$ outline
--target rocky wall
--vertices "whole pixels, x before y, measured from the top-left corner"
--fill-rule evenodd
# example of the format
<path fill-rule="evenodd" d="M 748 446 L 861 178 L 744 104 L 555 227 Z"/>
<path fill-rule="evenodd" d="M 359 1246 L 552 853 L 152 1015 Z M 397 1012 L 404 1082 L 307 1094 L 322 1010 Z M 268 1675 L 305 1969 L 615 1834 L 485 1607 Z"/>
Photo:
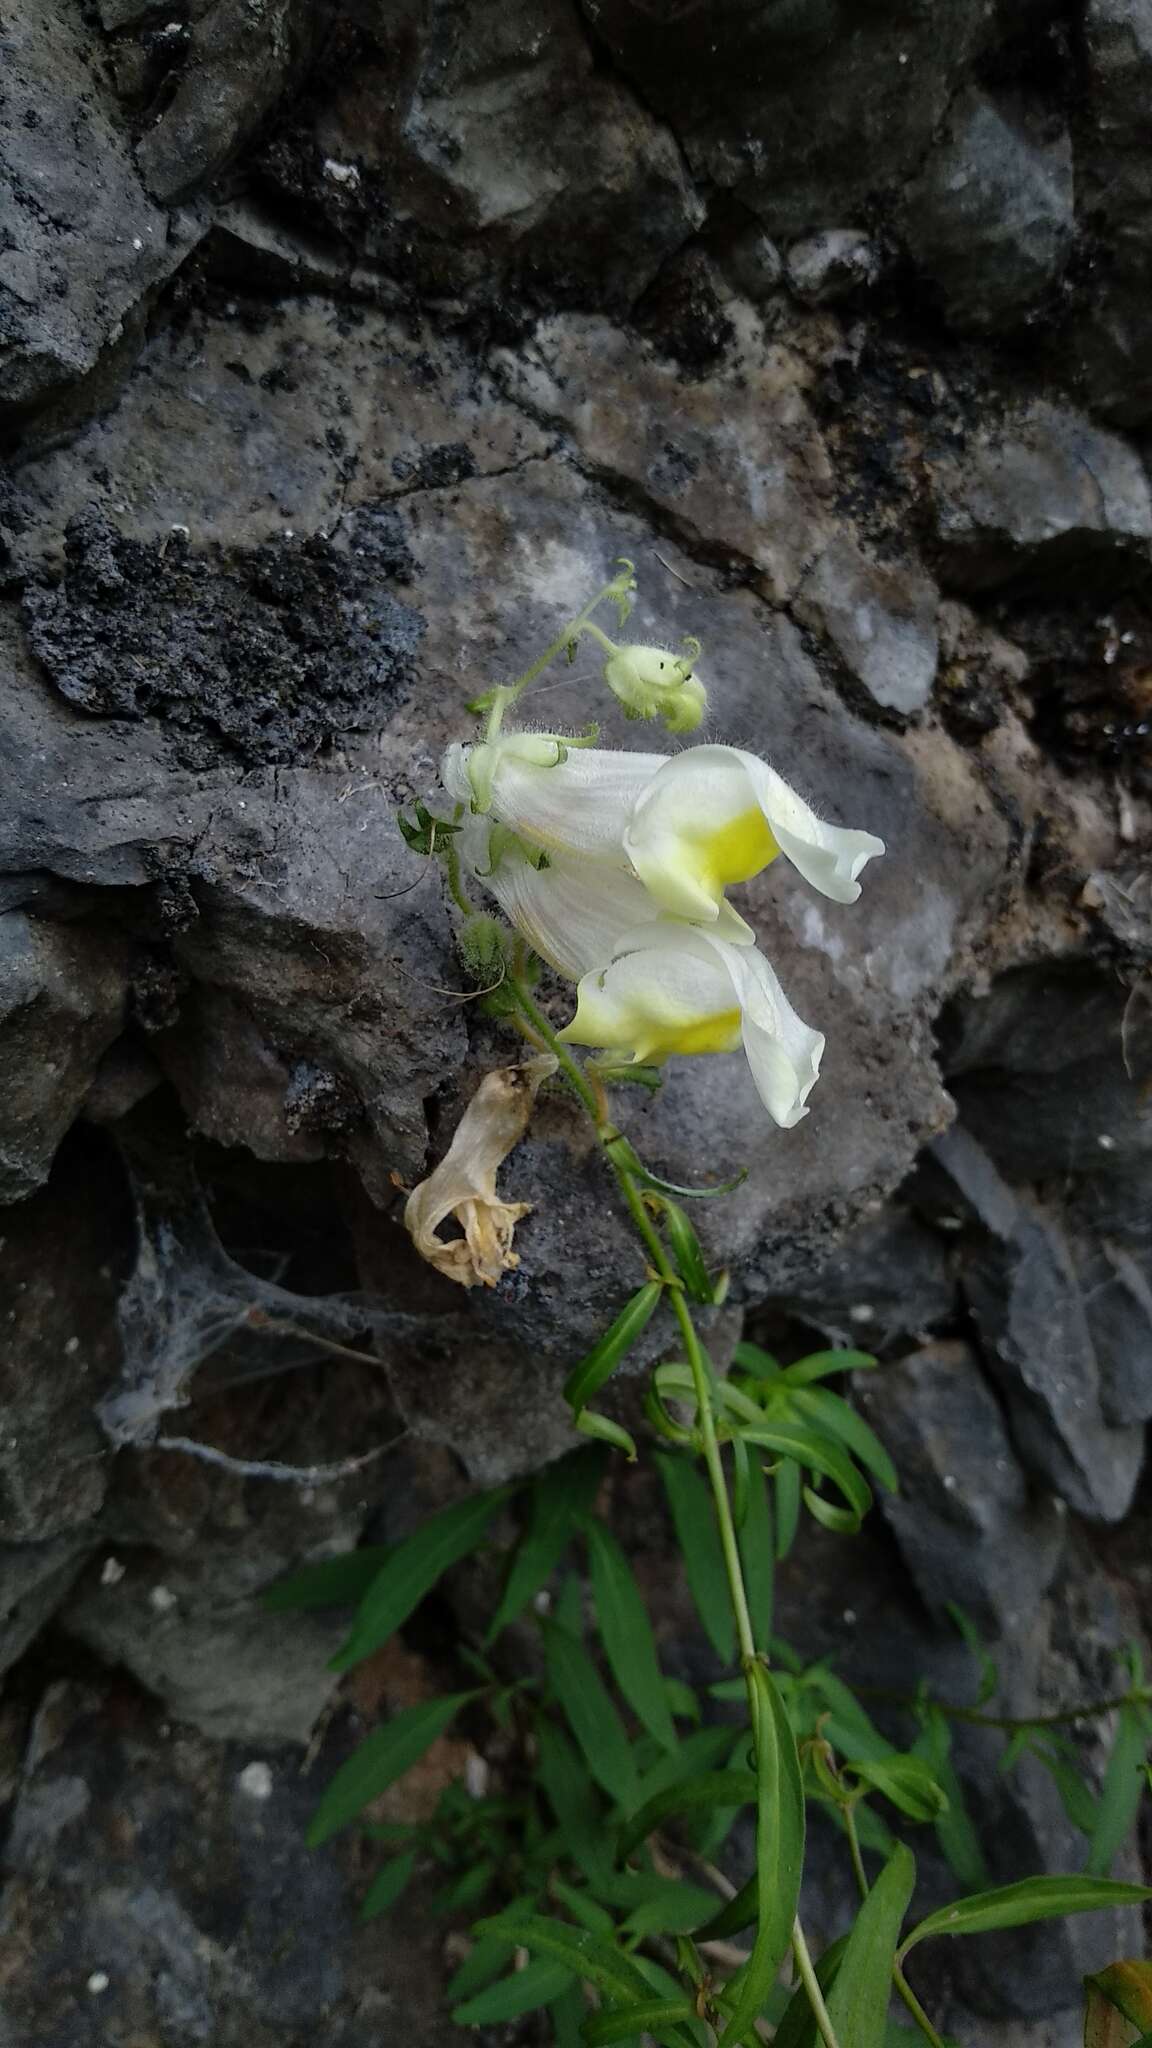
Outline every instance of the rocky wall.
<path fill-rule="evenodd" d="M 293 1563 L 399 1533 L 464 1487 L 528 1471 L 570 1442 L 559 1390 L 567 1369 L 633 1282 L 596 1161 L 562 1100 L 545 1098 L 508 1181 L 532 1206 L 510 1283 L 480 1300 L 415 1264 L 398 1209 L 506 1041 L 467 999 L 439 882 L 394 830 L 396 804 L 432 792 L 438 755 L 479 686 L 517 671 L 628 554 L 652 632 L 701 638 L 713 736 L 764 752 L 826 814 L 882 833 L 890 850 L 852 910 L 818 901 L 774 867 L 746 892 L 767 953 L 830 1049 L 805 1123 L 771 1129 L 739 1059 L 677 1063 L 661 1097 L 620 1103 L 621 1123 L 672 1178 L 750 1168 L 703 1226 L 751 1328 L 869 1344 L 886 1363 L 859 1395 L 902 1466 L 904 1491 L 851 1565 L 829 1539 L 792 1570 L 793 1632 L 813 1650 L 847 1639 L 847 1669 L 880 1686 L 914 1667 L 963 1684 L 942 1603 L 959 1600 L 999 1645 L 1015 1712 L 1105 1688 L 1111 1650 L 1152 1625 L 1143 1453 L 1152 1404 L 1152 289 L 1152 4 L 1147 0 L 802 0 L 174 0 L 19 0 L 6 19 L 0 291 L 0 1266 L 0 1654 L 11 1829 L 0 2011 L 13 2041 L 368 2043 L 400 2000 L 421 2045 L 459 2038 L 437 2012 L 437 1957 L 344 1924 L 339 1873 L 299 1851 L 299 1748 L 334 1709 L 336 1742 L 424 1682 L 405 1666 L 371 1698 L 335 1701 L 324 1665 L 337 1625 L 260 1614 L 257 1592 Z M 1098 1918 L 959 1966 L 939 1988 L 955 2038 L 1018 2048 L 1072 2044 L 1079 1974 L 1141 1937 Z M 996 1781 L 975 1750 L 968 1763 L 1005 1876 L 1065 1865 L 1077 1846 L 1046 1778 Z M 270 1868 L 296 1963 L 272 1983 L 257 1934 Z M 591 666 L 549 688 L 548 722 L 585 722 Z M 641 1477 L 615 1486 L 622 1528 L 653 1543 Z M 672 1592 L 659 1626 L 672 1665 L 691 1632 Z M 810 1916 L 834 1932 L 838 1895 L 830 1861 Z M 296 1489 L 242 1469 L 269 1461 L 316 1470 Z M 119 1862 L 93 1847 L 128 1828 L 146 1849 Z M 205 1442 L 235 1470 L 157 1443 Z"/>

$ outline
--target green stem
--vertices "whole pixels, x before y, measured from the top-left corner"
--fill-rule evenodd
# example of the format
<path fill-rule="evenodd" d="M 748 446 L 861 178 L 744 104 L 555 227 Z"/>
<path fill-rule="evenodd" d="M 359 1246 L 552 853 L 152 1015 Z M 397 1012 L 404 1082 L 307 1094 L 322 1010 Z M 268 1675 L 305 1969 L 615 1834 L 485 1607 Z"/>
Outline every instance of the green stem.
<path fill-rule="evenodd" d="M 856 1825 L 853 1804 L 845 1803 L 841 1809 L 855 1875 L 862 1900 L 866 1899 L 869 1892 L 869 1885 L 863 1863 L 858 1832 Z"/>
<path fill-rule="evenodd" d="M 697 1332 L 681 1283 L 640 1193 L 632 1170 L 611 1145 L 618 1134 L 603 1116 L 601 1105 L 578 1063 L 574 1061 L 520 981 L 513 973 L 508 984 L 531 1028 L 556 1057 L 567 1080 L 594 1121 L 597 1138 L 614 1173 L 630 1215 L 655 1273 L 664 1281 L 679 1326 L 692 1376 L 702 1449 L 711 1486 L 749 1702 L 750 1719 L 754 1735 L 758 1725 L 759 1701 L 752 1672 L 763 1654 L 757 1651 L 729 1494 L 715 1422 L 711 1364 Z M 825 2048 L 839 2048 L 798 1916 L 792 1931 L 792 1952 Z"/>
<path fill-rule="evenodd" d="M 1067 1726 L 1083 1720 L 1096 1718 L 1130 1705 L 1148 1705 L 1152 1700 L 1152 1692 L 1147 1688 L 1134 1688 L 1122 1695 L 1086 1703 L 1044 1716 L 1016 1717 L 988 1715 L 976 1709 L 955 1705 L 932 1698 L 927 1700 L 892 1689 L 858 1686 L 854 1688 L 859 1696 L 902 1706 L 914 1712 L 924 1705 L 931 1706 L 950 1719 L 1011 1733 L 1027 1730 Z"/>
<path fill-rule="evenodd" d="M 538 658 L 512 684 L 500 685 L 495 689 L 484 738 L 491 743 L 498 735 L 506 712 L 549 665 L 586 627 L 591 614 L 608 598 L 622 594 L 631 584 L 619 574 L 602 588 L 576 618 L 569 622 Z"/>

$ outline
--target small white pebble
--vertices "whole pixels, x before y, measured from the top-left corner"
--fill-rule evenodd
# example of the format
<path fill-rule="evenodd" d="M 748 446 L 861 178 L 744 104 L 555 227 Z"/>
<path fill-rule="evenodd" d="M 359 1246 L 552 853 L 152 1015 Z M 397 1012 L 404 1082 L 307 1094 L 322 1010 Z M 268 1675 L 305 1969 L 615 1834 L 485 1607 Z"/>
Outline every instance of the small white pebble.
<path fill-rule="evenodd" d="M 1099 1148 L 1110 1151 L 1116 1148 L 1116 1138 L 1108 1133 L 1098 1134 L 1097 1141 Z"/>
<path fill-rule="evenodd" d="M 133 237 L 132 246 L 135 251 L 139 251 L 143 249 L 144 243 L 140 236 Z"/>
<path fill-rule="evenodd" d="M 110 1982 L 108 1974 L 102 1970 L 98 1970 L 91 1973 L 87 1979 L 86 1988 L 91 1995 L 99 1995 L 108 1990 Z"/>
<path fill-rule="evenodd" d="M 352 187 L 358 186 L 360 182 L 360 170 L 355 164 L 342 163 L 332 159 L 325 159 L 323 167 L 325 174 L 337 184 Z"/>
<path fill-rule="evenodd" d="M 237 1780 L 238 1788 L 247 1796 L 259 1801 L 266 1801 L 272 1796 L 273 1786 L 272 1772 L 268 1764 L 262 1761 L 253 1761 L 244 1767 L 239 1774 Z"/>
<path fill-rule="evenodd" d="M 295 537 L 295 530 L 289 526 L 284 529 L 284 539 L 291 539 Z"/>
<path fill-rule="evenodd" d="M 117 1585 L 125 1576 L 125 1566 L 114 1556 L 108 1556 L 105 1560 L 101 1570 L 100 1583 L 105 1586 Z"/>
<path fill-rule="evenodd" d="M 846 1626 L 851 1626 L 855 1624 L 857 1617 L 856 1610 L 850 1607 L 843 1610 L 842 1619 Z"/>
<path fill-rule="evenodd" d="M 490 1772 L 487 1760 L 473 1750 L 468 1756 L 465 1765 L 465 1785 L 469 1796 L 475 1800 L 482 1800 L 489 1790 Z"/>
<path fill-rule="evenodd" d="M 850 1320 L 861 1323 L 865 1323 L 874 1319 L 876 1311 L 872 1305 L 864 1303 L 855 1305 L 849 1309 Z"/>
<path fill-rule="evenodd" d="M 949 1473 L 943 1475 L 942 1482 L 945 1490 L 952 1491 L 956 1489 L 958 1483 L 955 1475 Z"/>
<path fill-rule="evenodd" d="M 190 538 L 190 527 L 185 524 L 175 523 L 170 526 L 170 531 L 175 534 L 180 534 L 186 538 Z"/>
<path fill-rule="evenodd" d="M 177 1604 L 177 1598 L 168 1587 L 162 1584 L 157 1584 L 150 1591 L 149 1598 L 150 1604 L 157 1613 L 167 1613 L 173 1610 Z"/>
<path fill-rule="evenodd" d="M 943 1230 L 956 1231 L 963 1228 L 963 1220 L 961 1216 L 949 1213 L 940 1215 L 937 1219 L 938 1226 Z"/>
<path fill-rule="evenodd" d="M 534 1596 L 532 1604 L 535 1612 L 541 1615 L 546 1615 L 551 1611 L 552 1603 L 552 1596 L 547 1588 L 543 1588 Z"/>
<path fill-rule="evenodd" d="M 66 1341 L 64 1348 L 65 1356 L 74 1356 L 78 1351 L 80 1347 L 80 1340 L 77 1336 L 73 1336 Z"/>

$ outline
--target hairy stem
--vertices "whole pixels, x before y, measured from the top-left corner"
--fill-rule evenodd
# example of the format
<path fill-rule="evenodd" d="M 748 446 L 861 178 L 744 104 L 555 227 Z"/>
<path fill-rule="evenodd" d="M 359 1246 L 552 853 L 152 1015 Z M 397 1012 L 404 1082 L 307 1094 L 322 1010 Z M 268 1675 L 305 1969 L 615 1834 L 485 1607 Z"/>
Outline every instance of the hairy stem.
<path fill-rule="evenodd" d="M 499 686 L 494 690 L 485 733 L 486 742 L 494 740 L 499 734 L 505 714 L 531 684 L 585 628 L 592 613 L 608 598 L 622 594 L 629 585 L 620 574 L 608 582 L 528 668 L 510 684 Z"/>
<path fill-rule="evenodd" d="M 764 1654 L 758 1651 L 746 1591 L 734 1518 L 715 1422 L 712 1367 L 695 1325 L 682 1285 L 644 1202 L 633 1171 L 613 1143 L 619 1135 L 604 1117 L 604 1104 L 515 974 L 508 981 L 527 1024 L 556 1057 L 563 1073 L 594 1122 L 597 1138 L 612 1169 L 634 1225 L 648 1255 L 653 1270 L 664 1282 L 682 1337 L 692 1377 L 701 1444 L 712 1492 L 747 1691 L 752 1732 L 758 1728 L 759 1700 L 752 1672 Z M 792 1931 L 792 1952 L 825 2048 L 839 2048 L 798 1916 Z"/>

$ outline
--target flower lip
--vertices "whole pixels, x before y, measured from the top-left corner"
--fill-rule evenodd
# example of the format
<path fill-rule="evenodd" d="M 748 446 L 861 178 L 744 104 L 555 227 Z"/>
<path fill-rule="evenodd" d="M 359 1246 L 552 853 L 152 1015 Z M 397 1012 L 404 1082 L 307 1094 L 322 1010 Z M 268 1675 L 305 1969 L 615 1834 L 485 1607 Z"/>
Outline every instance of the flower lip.
<path fill-rule="evenodd" d="M 706 744 L 672 757 L 639 791 L 623 836 L 624 851 L 649 890 L 669 911 L 698 920 L 715 921 L 726 885 L 751 878 L 782 852 L 812 886 L 833 900 L 850 904 L 860 896 L 859 875 L 868 860 L 884 852 L 884 842 L 870 833 L 825 824 L 777 772 L 749 752 L 718 744 Z"/>

